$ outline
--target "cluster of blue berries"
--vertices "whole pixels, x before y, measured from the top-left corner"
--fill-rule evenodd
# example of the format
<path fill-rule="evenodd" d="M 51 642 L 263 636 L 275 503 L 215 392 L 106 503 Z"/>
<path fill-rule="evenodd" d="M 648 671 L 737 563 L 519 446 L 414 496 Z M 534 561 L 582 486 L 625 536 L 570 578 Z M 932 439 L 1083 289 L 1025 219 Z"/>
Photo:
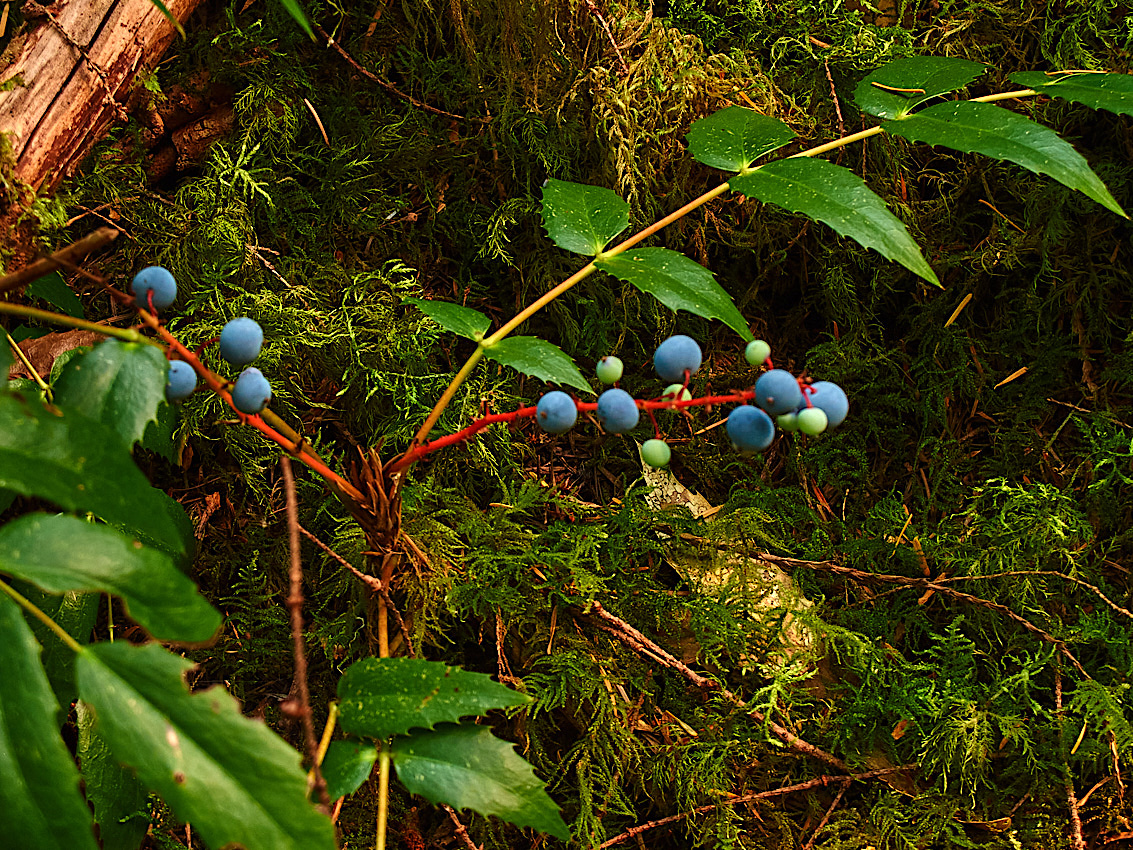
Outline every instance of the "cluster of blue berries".
<path fill-rule="evenodd" d="M 245 414 L 258 414 L 270 402 L 272 395 L 269 383 L 258 369 L 248 366 L 259 355 L 263 342 L 263 331 L 255 321 L 245 316 L 229 321 L 222 330 L 219 340 L 220 354 L 227 362 L 236 367 L 246 366 L 236 380 L 231 393 L 234 406 Z M 139 305 L 161 310 L 169 306 L 176 300 L 177 286 L 173 275 L 164 267 L 152 266 L 141 270 L 132 280 L 131 289 Z M 196 389 L 197 374 L 189 363 L 179 360 L 169 361 L 165 394 L 169 402 L 185 399 Z"/>
<path fill-rule="evenodd" d="M 726 420 L 726 430 L 735 448 L 745 454 L 765 450 L 774 439 L 776 423 L 783 430 L 815 435 L 841 424 L 848 412 L 848 400 L 842 388 L 830 382 L 803 383 L 786 370 L 771 368 L 759 377 L 753 389 L 756 405 L 744 404 L 734 409 Z M 654 367 L 660 377 L 671 384 L 662 393 L 662 401 L 691 401 L 686 384 L 700 370 L 702 355 L 699 345 L 687 335 L 674 335 L 663 341 L 654 354 Z M 621 388 L 612 387 L 602 392 L 597 401 L 596 414 L 603 429 L 609 433 L 619 434 L 628 432 L 638 425 L 640 413 L 638 402 Z M 536 407 L 535 420 L 543 430 L 552 434 L 563 434 L 576 424 L 579 405 L 568 393 L 556 390 L 543 394 Z M 671 449 L 662 439 L 650 439 L 641 446 L 642 460 L 654 467 L 665 467 L 671 459 Z M 623 363 L 618 357 L 610 356 L 600 359 L 596 369 L 598 379 L 605 384 L 615 384 L 623 374 Z M 770 360 L 770 347 L 761 339 L 747 345 L 744 356 L 755 367 Z"/>

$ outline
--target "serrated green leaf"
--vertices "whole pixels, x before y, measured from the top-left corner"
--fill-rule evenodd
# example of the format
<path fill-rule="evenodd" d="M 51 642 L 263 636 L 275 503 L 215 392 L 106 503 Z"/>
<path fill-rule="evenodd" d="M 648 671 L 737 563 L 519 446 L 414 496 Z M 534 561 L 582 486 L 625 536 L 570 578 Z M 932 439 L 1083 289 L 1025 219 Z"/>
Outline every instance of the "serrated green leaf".
<path fill-rule="evenodd" d="M 789 143 L 797 135 L 784 122 L 743 107 L 729 106 L 693 123 L 687 136 L 690 154 L 701 163 L 727 171 L 739 171 L 749 166 L 758 158 Z"/>
<path fill-rule="evenodd" d="M 925 101 L 958 90 L 984 73 L 987 65 L 959 58 L 926 56 L 898 59 L 877 69 L 860 82 L 855 90 L 854 99 L 858 106 L 867 112 L 882 118 L 900 118 Z"/>
<path fill-rule="evenodd" d="M 1082 104 L 1094 109 L 1102 109 L 1118 114 L 1133 115 L 1133 75 L 1121 73 L 1073 73 L 1051 76 L 1041 72 L 1020 72 L 1009 75 L 1011 81 L 1046 95 Z"/>
<path fill-rule="evenodd" d="M 974 152 L 1015 163 L 1036 173 L 1049 175 L 1070 188 L 1078 190 L 1117 214 L 1125 216 L 1124 211 L 1078 152 L 1052 130 L 1003 108 L 987 103 L 958 101 L 934 105 L 898 121 L 887 121 L 882 125 L 887 132 L 911 140 L 944 146 L 964 152 Z"/>
<path fill-rule="evenodd" d="M 27 625 L 21 611 L 7 595 L 0 594 L 0 668 L 3 672 L 3 685 L 0 689 L 0 819 L 0 846 L 8 850 L 96 850 L 89 813 L 80 794 L 78 771 L 60 736 L 56 718 L 59 708 L 39 661 L 40 648 Z"/>
<path fill-rule="evenodd" d="M 178 417 L 177 407 L 167 403 L 163 403 L 158 406 L 156 418 L 148 423 L 140 443 L 141 447 L 157 454 L 173 464 L 178 464 L 178 459 L 173 441 L 173 437 Z"/>
<path fill-rule="evenodd" d="M 98 732 L 104 737 L 115 759 L 135 770 L 140 781 L 155 792 L 213 848 L 237 843 L 250 850 L 334 850 L 333 824 L 306 800 L 306 776 L 300 769 L 300 756 L 262 723 L 242 716 L 235 700 L 219 686 L 190 695 L 182 676 L 194 665 L 154 644 L 134 645 L 121 641 L 91 645 L 77 660 L 79 695 L 95 710 Z"/>
<path fill-rule="evenodd" d="M 128 446 L 142 438 L 148 423 L 156 419 L 158 405 L 163 401 L 168 362 L 159 349 L 152 345 L 108 339 L 94 347 L 90 352 L 70 360 L 54 387 L 54 403 L 62 409 L 75 411 L 89 418 L 97 420 L 117 432 Z"/>
<path fill-rule="evenodd" d="M 679 252 L 661 248 L 639 248 L 594 262 L 598 268 L 657 298 L 665 306 L 675 311 L 682 309 L 704 318 L 721 320 L 739 334 L 746 342 L 754 339 L 747 323 L 730 297 L 707 269 Z"/>
<path fill-rule="evenodd" d="M 479 340 L 490 326 L 490 319 L 482 313 L 474 309 L 447 302 L 409 297 L 405 297 L 403 301 L 414 305 L 448 331 L 470 339 Z"/>
<path fill-rule="evenodd" d="M 514 745 L 495 737 L 486 726 L 469 725 L 465 726 L 448 726 L 431 731 L 418 732 L 407 738 L 394 739 L 392 755 L 398 778 L 410 792 L 421 796 L 434 803 L 444 803 L 458 809 L 468 808 L 481 814 L 496 816 L 522 827 L 528 826 L 549 834 L 564 842 L 570 840 L 570 833 L 556 805 L 546 793 L 544 785 L 534 774 L 533 768 L 515 752 Z"/>
<path fill-rule="evenodd" d="M 883 201 L 859 178 L 847 169 L 819 159 L 795 157 L 773 162 L 729 181 L 732 190 L 827 224 L 842 236 L 847 236 L 897 262 L 927 280 L 939 286 L 940 282 L 902 222 L 888 210 Z"/>
<path fill-rule="evenodd" d="M 546 382 L 572 387 L 588 392 L 593 391 L 571 358 L 557 346 L 545 340 L 536 337 L 521 336 L 506 338 L 483 350 L 485 357 Z"/>
<path fill-rule="evenodd" d="M 373 743 L 366 744 L 358 741 L 340 740 L 330 744 L 321 766 L 321 773 L 327 785 L 327 792 L 332 801 L 353 793 L 362 785 L 370 774 L 378 755 L 376 747 Z"/>
<path fill-rule="evenodd" d="M 280 0 L 283 7 L 314 42 L 315 36 L 308 20 L 297 0 Z"/>
<path fill-rule="evenodd" d="M 613 191 L 605 188 L 550 179 L 542 190 L 542 215 L 544 227 L 552 240 L 559 248 L 585 255 L 592 256 L 603 250 L 606 244 L 629 225 L 629 205 Z"/>
<path fill-rule="evenodd" d="M 168 556 L 106 526 L 92 524 L 72 516 L 31 513 L 0 527 L 0 570 L 29 582 L 50 593 L 81 592 L 107 592 L 124 599 L 129 616 L 160 641 L 202 642 L 211 637 L 221 625 L 221 616 L 197 591 L 192 581 L 174 566 Z"/>
<path fill-rule="evenodd" d="M 78 593 L 50 594 L 25 581 L 14 579 L 10 583 L 20 593 L 61 627 L 80 644 L 88 644 L 97 619 L 99 596 L 95 594 Z M 37 618 L 28 616 L 26 619 L 42 649 L 41 662 L 59 704 L 68 707 L 78 698 L 74 671 L 76 655 L 73 649 L 62 642 L 58 635 Z M 67 719 L 62 715 L 58 720 L 61 725 Z"/>
<path fill-rule="evenodd" d="M 405 658 L 366 658 L 352 665 L 338 683 L 340 724 L 345 732 L 381 739 L 416 728 L 432 728 L 436 723 L 459 720 L 463 716 L 482 715 L 492 709 L 526 704 L 531 701 L 529 697 L 496 682 L 485 674 L 467 671 L 439 662 Z"/>
<path fill-rule="evenodd" d="M 37 279 L 27 286 L 26 293 L 30 296 L 42 299 L 55 308 L 70 316 L 77 318 L 82 318 L 84 314 L 82 301 L 68 285 L 57 270 Z"/>
<path fill-rule="evenodd" d="M 95 727 L 94 713 L 81 699 L 75 706 L 78 732 L 77 756 L 80 764 L 87 800 L 93 809 L 94 818 L 99 827 L 99 841 L 103 850 L 137 850 L 146 835 L 150 821 L 148 813 L 148 794 L 132 772 L 121 767 L 110 753 L 105 741 Z"/>
<path fill-rule="evenodd" d="M 152 487 L 134 463 L 117 434 L 100 423 L 73 412 L 55 412 L 36 401 L 16 395 L 0 394 L 0 485 L 26 495 L 42 497 L 67 510 L 90 511 L 117 526 L 141 535 L 151 546 L 161 541 L 159 548 L 184 554 L 189 546 L 183 535 L 185 527 L 172 517 L 173 506 L 184 513 L 168 496 Z"/>

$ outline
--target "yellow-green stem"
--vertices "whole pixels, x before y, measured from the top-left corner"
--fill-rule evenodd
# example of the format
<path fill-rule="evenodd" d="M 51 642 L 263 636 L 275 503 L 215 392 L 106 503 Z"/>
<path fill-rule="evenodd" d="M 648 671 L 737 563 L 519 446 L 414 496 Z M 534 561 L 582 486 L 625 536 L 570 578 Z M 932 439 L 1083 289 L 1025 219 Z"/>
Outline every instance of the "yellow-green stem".
<path fill-rule="evenodd" d="M 377 822 L 376 850 L 384 850 L 385 846 L 387 823 L 388 816 L 390 763 L 389 742 L 383 740 L 379 754 L 379 776 Z"/>
<path fill-rule="evenodd" d="M 483 356 L 483 347 L 479 345 L 454 377 L 418 431 L 413 442 L 417 444 L 425 442 L 435 423 L 451 401 L 459 387 L 469 375 Z"/>
<path fill-rule="evenodd" d="M 0 582 L 0 591 L 6 594 L 27 611 L 42 622 L 59 637 L 62 642 L 77 654 L 84 652 L 84 648 L 67 632 L 50 617 L 33 603 L 5 582 Z"/>
<path fill-rule="evenodd" d="M 49 386 L 38 373 L 22 350 L 10 334 L 5 333 L 6 338 L 12 350 L 32 377 L 37 386 L 42 390 L 49 401 L 51 400 L 51 391 Z"/>
<path fill-rule="evenodd" d="M 0 313 L 15 315 L 36 319 L 54 324 L 89 330 L 105 336 L 116 338 L 128 342 L 143 342 L 151 344 L 155 344 L 135 329 L 129 328 L 117 328 L 61 314 L 22 305 L 0 302 Z"/>

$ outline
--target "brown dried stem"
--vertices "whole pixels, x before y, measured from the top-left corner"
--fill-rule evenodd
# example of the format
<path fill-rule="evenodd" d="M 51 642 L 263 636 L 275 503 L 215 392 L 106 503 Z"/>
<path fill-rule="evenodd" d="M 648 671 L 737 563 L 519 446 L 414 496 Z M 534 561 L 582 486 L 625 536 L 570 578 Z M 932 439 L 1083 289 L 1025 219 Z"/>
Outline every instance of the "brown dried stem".
<path fill-rule="evenodd" d="M 18 289 L 50 272 L 62 267 L 70 267 L 84 256 L 116 239 L 122 231 L 109 227 L 102 227 L 76 242 L 64 247 L 50 255 L 36 260 L 22 269 L 0 277 L 0 293 Z"/>
<path fill-rule="evenodd" d="M 1087 846 L 1083 836 L 1078 802 L 1065 752 L 1065 746 L 1063 738 L 1063 700 L 1061 672 L 1060 667 L 1056 665 L 1054 685 L 1056 715 L 1058 723 L 1058 735 L 1063 754 L 1063 763 L 1064 781 L 1070 817 L 1070 837 L 1072 850 L 1086 850 Z"/>

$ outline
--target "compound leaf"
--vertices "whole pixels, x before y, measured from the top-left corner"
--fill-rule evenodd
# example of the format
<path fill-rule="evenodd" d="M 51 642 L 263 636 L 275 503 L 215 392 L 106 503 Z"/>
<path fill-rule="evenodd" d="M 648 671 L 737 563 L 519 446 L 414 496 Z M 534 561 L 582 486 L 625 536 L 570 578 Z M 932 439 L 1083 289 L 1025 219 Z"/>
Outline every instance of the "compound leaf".
<path fill-rule="evenodd" d="M 180 818 L 191 823 L 211 848 L 238 844 L 250 850 L 334 850 L 333 824 L 309 804 L 299 754 L 261 723 L 242 716 L 234 698 L 217 686 L 190 695 L 182 676 L 194 665 L 154 644 L 132 645 L 121 641 L 91 645 L 77 660 L 77 674 L 80 696 L 94 709 L 99 730 L 115 759 L 135 770 L 141 783 L 158 793 Z"/>
<path fill-rule="evenodd" d="M 4 687 L 0 689 L 0 803 L 0 846 L 10 850 L 96 850 L 89 813 L 79 791 L 79 775 L 59 733 L 57 718 L 58 705 L 39 660 L 40 648 L 18 607 L 5 595 L 0 595 L 0 667 L 4 672 Z"/>
<path fill-rule="evenodd" d="M 536 337 L 521 336 L 506 338 L 483 350 L 485 357 L 547 382 L 573 387 L 586 392 L 593 391 L 571 358 L 556 345 Z"/>
<path fill-rule="evenodd" d="M 327 792 L 332 801 L 353 793 L 358 789 L 370 774 L 378 754 L 375 745 L 351 740 L 332 741 L 321 765 L 321 772 L 327 784 Z"/>
<path fill-rule="evenodd" d="M 924 101 L 958 90 L 984 73 L 987 65 L 959 58 L 945 57 L 909 57 L 891 62 L 877 69 L 860 82 L 855 90 L 854 100 L 864 111 L 883 118 L 901 118 Z"/>
<path fill-rule="evenodd" d="M 409 297 L 402 299 L 407 303 L 412 303 L 420 310 L 448 331 L 470 339 L 480 340 L 490 325 L 490 319 L 477 310 L 448 302 Z"/>
<path fill-rule="evenodd" d="M 655 297 L 663 304 L 674 311 L 682 309 L 707 319 L 720 319 L 739 334 L 746 341 L 753 339 L 750 329 L 731 298 L 715 279 L 712 273 L 691 259 L 678 252 L 662 248 L 640 248 L 595 261 L 597 267 Z"/>
<path fill-rule="evenodd" d="M 955 101 L 935 105 L 897 121 L 884 122 L 883 127 L 887 132 L 910 140 L 948 147 L 965 152 L 976 152 L 1015 163 L 1036 173 L 1049 175 L 1070 188 L 1078 190 L 1113 212 L 1125 216 L 1124 211 L 1080 154 L 1052 130 L 1008 110 L 986 103 Z"/>
<path fill-rule="evenodd" d="M 431 728 L 439 722 L 456 721 L 463 716 L 482 715 L 492 709 L 526 704 L 531 701 L 529 697 L 496 682 L 486 675 L 448 666 L 441 662 L 404 658 L 366 658 L 352 665 L 339 681 L 340 723 L 345 732 L 377 738 L 406 733 L 411 728 Z"/>
<path fill-rule="evenodd" d="M 939 286 L 939 280 L 900 220 L 890 212 L 881 199 L 859 178 L 847 169 L 819 159 L 794 157 L 775 161 L 728 181 L 732 190 L 781 207 L 792 212 L 800 212 L 812 219 L 827 224 L 840 234 L 854 239 L 864 246 L 876 250 L 886 258 L 898 262 L 923 278 Z"/>
<path fill-rule="evenodd" d="M 1040 72 L 1020 72 L 1009 75 L 1010 80 L 1045 95 L 1083 104 L 1094 109 L 1102 109 L 1118 114 L 1133 115 L 1133 75 L 1121 73 L 1069 73 L 1053 76 Z"/>
<path fill-rule="evenodd" d="M 168 362 L 159 349 L 152 345 L 109 339 L 96 346 L 89 352 L 69 361 L 54 387 L 54 402 L 61 408 L 74 411 L 100 422 L 117 432 L 128 446 L 142 438 L 148 423 L 156 419 L 158 406 L 163 401 Z"/>
<path fill-rule="evenodd" d="M 394 739 L 392 755 L 399 779 L 411 793 L 417 794 L 434 803 L 444 803 L 458 809 L 468 808 L 485 815 L 494 815 L 522 827 L 529 826 L 566 842 L 571 836 L 557 806 L 546 793 L 544 785 L 534 774 L 533 768 L 515 752 L 514 745 L 497 738 L 485 726 L 446 726 L 435 730 L 418 732 L 407 738 Z"/>
<path fill-rule="evenodd" d="M 550 179 L 543 188 L 542 205 L 543 224 L 549 236 L 558 247 L 577 253 L 592 256 L 601 251 L 611 239 L 625 229 L 629 223 L 629 205 L 613 191 L 605 188 Z"/>
<path fill-rule="evenodd" d="M 146 834 L 150 823 L 147 804 L 148 794 L 132 772 L 121 767 L 110 753 L 105 741 L 95 727 L 95 719 L 90 707 L 80 700 L 75 705 L 78 733 L 77 755 L 80 762 L 87 800 L 93 809 L 94 818 L 99 827 L 99 840 L 103 850 L 137 850 Z"/>
<path fill-rule="evenodd" d="M 15 394 L 0 394 L 0 487 L 46 499 L 67 510 L 92 512 L 113 524 L 130 530 L 164 551 L 184 554 L 188 548 L 184 525 L 174 517 L 185 512 L 165 494 L 153 488 L 135 464 L 118 435 L 102 424 L 72 411 L 62 412 Z"/>
<path fill-rule="evenodd" d="M 31 513 L 0 527 L 0 570 L 30 582 L 49 593 L 65 593 L 69 591 L 106 592 L 122 597 L 130 616 L 156 638 L 165 641 L 201 642 L 211 637 L 221 625 L 221 616 L 197 591 L 192 581 L 176 567 L 168 556 L 107 526 L 92 524 L 73 516 Z"/>
<path fill-rule="evenodd" d="M 762 156 L 787 144 L 796 134 L 783 122 L 743 107 L 729 106 L 693 123 L 687 136 L 690 154 L 701 163 L 727 171 L 740 171 Z"/>

